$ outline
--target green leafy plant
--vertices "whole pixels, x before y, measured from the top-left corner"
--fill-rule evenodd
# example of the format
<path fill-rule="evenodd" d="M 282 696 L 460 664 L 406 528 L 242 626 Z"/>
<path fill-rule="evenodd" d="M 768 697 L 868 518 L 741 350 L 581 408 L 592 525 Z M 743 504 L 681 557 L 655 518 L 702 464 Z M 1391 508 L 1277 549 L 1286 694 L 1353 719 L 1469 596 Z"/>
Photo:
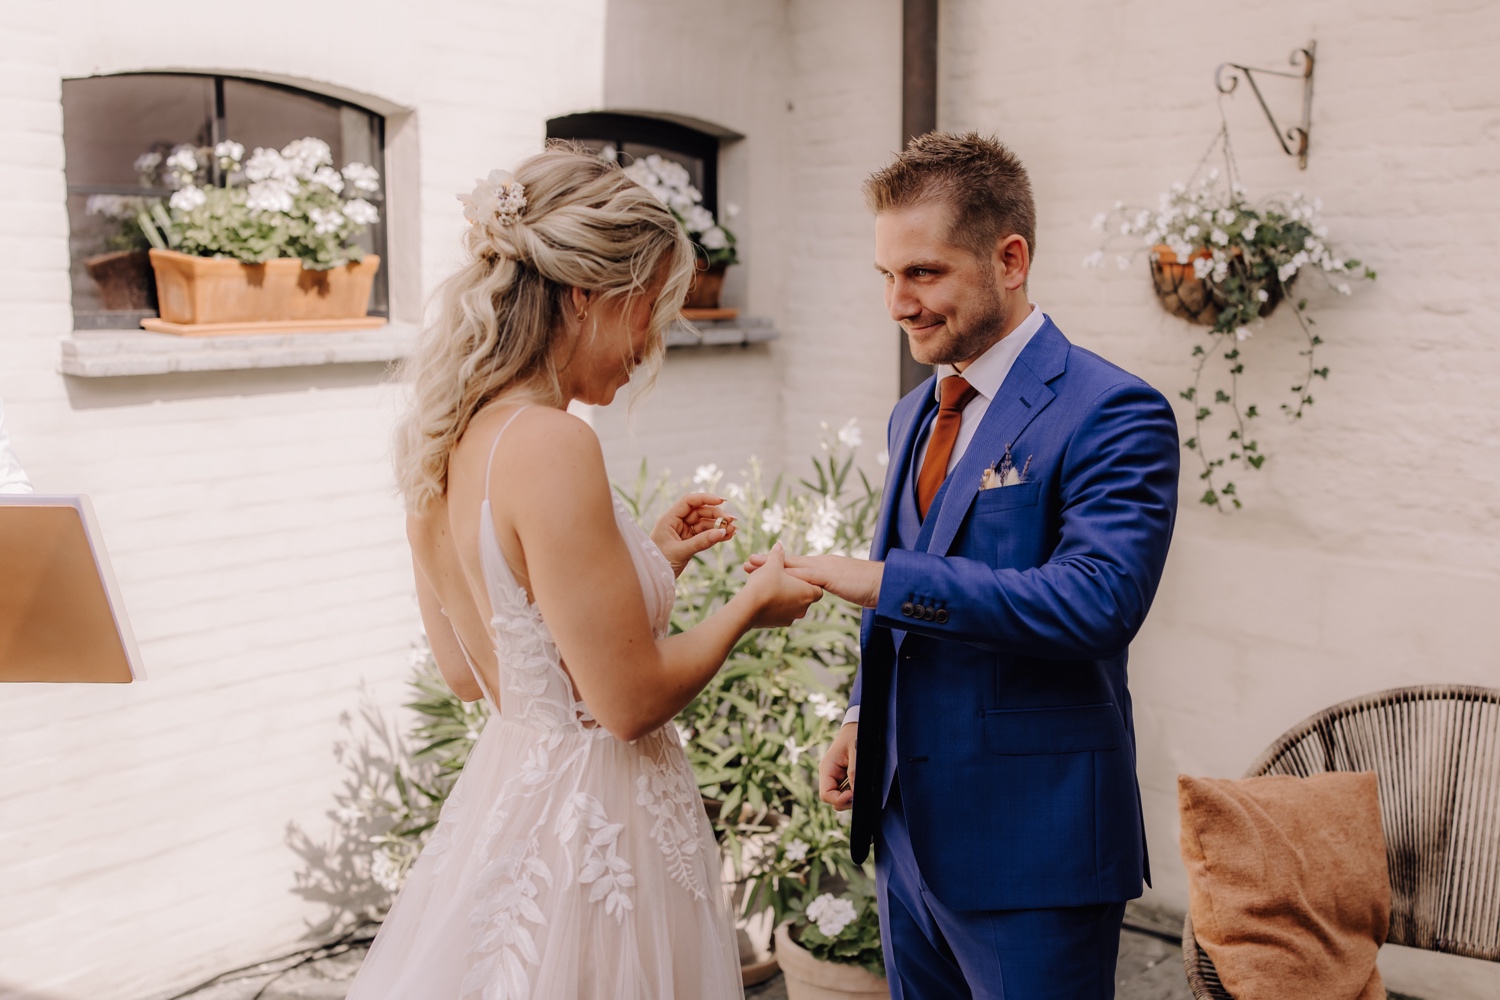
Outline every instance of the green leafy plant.
<path fill-rule="evenodd" d="M 1137 243 L 1134 253 L 1115 258 L 1124 269 L 1138 253 L 1149 252 L 1156 288 L 1175 313 L 1209 327 L 1206 342 L 1193 345 L 1193 382 L 1179 394 L 1194 407 L 1194 432 L 1183 444 L 1199 458 L 1205 490 L 1199 501 L 1224 513 L 1243 507 L 1237 484 L 1229 477 L 1229 466 L 1258 471 L 1268 458 L 1253 430 L 1261 409 L 1240 399 L 1248 339 L 1283 299 L 1292 301 L 1292 286 L 1301 274 L 1316 271 L 1338 295 L 1351 295 L 1351 280 L 1376 278 L 1376 272 L 1359 261 L 1338 256 L 1327 241 L 1328 230 L 1319 217 L 1322 201 L 1305 199 L 1300 193 L 1251 202 L 1236 177 L 1226 132 L 1219 135 L 1226 155 L 1226 174 L 1211 169 L 1195 184 L 1176 183 L 1160 196 L 1155 210 L 1119 204 L 1094 218 L 1095 229 L 1109 234 L 1104 245 L 1121 238 Z M 1313 381 L 1328 378 L 1329 368 L 1315 360 L 1323 339 L 1314 332 L 1308 297 L 1296 299 L 1293 314 L 1302 334 L 1303 369 L 1281 410 L 1290 421 L 1300 420 L 1313 401 Z M 1225 448 L 1216 449 L 1206 441 L 1206 424 L 1222 408 L 1229 414 Z M 1214 359 L 1224 361 L 1227 386 L 1214 387 L 1211 398 L 1205 383 L 1205 369 Z M 1106 252 L 1103 246 L 1085 260 L 1085 266 L 1099 266 Z"/>
<path fill-rule="evenodd" d="M 796 900 L 791 907 L 790 933 L 800 946 L 820 960 L 860 966 L 877 975 L 885 976 L 876 891 L 874 880 L 862 874 L 849 881 L 848 890 L 841 894 L 823 893 L 811 898 Z"/>
<path fill-rule="evenodd" d="M 366 197 L 379 199 L 379 172 L 359 162 L 335 170 L 327 143 L 307 136 L 280 149 L 256 148 L 247 159 L 242 143 L 222 141 L 211 150 L 184 145 L 174 148 L 167 157 L 149 153 L 136 162 L 146 183 L 175 189 L 165 203 L 158 197 L 133 205 L 140 231 L 156 249 L 171 249 L 197 256 L 233 258 L 249 264 L 280 258 L 299 258 L 306 269 L 325 270 L 362 259 L 364 250 L 356 241 L 361 232 L 379 220 L 379 211 Z M 221 183 L 210 183 L 211 176 L 221 177 Z"/>
<path fill-rule="evenodd" d="M 817 762 L 840 727 L 858 658 L 859 610 L 828 596 L 791 628 L 751 632 L 737 644 L 720 673 L 674 720 L 710 815 L 716 838 L 728 859 L 747 915 L 771 908 L 775 922 L 801 912 L 822 893 L 867 886 L 873 874 L 850 859 L 847 819 L 819 800 Z M 389 905 L 432 827 L 485 721 L 484 702 L 461 703 L 442 682 L 424 639 L 416 648 L 409 703 L 416 719 L 406 740 L 395 736 L 391 724 L 369 706 L 363 714 L 365 734 L 339 746 L 349 772 L 329 814 L 334 830 L 324 845 L 301 834 L 294 846 L 309 862 L 299 882 L 306 894 L 333 907 L 340 894 L 361 901 L 365 918 Z M 826 439 L 808 477 L 766 483 L 759 463 L 752 459 L 739 482 L 723 485 L 724 474 L 714 465 L 698 468 L 691 486 L 721 492 L 738 520 L 736 538 L 695 559 L 679 578 L 671 628 L 680 632 L 702 620 L 742 587 L 744 558 L 779 541 L 791 552 L 866 554 L 879 508 L 879 490 L 854 463 L 862 436 L 852 420 Z M 678 491 L 667 474 L 653 478 L 644 462 L 634 485 L 615 488 L 638 519 L 649 524 Z M 859 918 L 875 921 L 873 905 Z"/>

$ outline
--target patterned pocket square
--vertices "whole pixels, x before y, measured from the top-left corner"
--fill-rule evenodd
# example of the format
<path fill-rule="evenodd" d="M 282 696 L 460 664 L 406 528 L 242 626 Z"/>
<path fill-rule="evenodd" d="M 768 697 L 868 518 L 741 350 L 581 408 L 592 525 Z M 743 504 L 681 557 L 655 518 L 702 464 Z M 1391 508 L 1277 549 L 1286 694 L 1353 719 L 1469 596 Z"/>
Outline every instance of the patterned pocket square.
<path fill-rule="evenodd" d="M 1007 445 L 1003 456 L 994 466 L 984 470 L 980 487 L 981 491 L 1017 485 L 1027 482 L 1027 477 L 1033 456 L 1028 455 L 1019 471 L 1014 464 L 1011 446 Z"/>

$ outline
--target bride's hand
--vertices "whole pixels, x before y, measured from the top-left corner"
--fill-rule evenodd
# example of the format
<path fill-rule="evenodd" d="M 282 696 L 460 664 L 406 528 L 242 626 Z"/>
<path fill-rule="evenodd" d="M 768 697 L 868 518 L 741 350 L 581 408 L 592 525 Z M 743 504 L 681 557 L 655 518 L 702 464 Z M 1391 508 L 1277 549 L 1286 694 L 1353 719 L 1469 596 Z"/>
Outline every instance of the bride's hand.
<path fill-rule="evenodd" d="M 728 516 L 722 508 L 723 498 L 711 493 L 698 492 L 685 495 L 663 514 L 649 536 L 661 550 L 671 565 L 675 576 L 679 576 L 694 556 L 735 535 L 734 517 Z"/>
<path fill-rule="evenodd" d="M 755 603 L 757 609 L 752 618 L 752 628 L 769 628 L 784 627 L 803 617 L 811 605 L 822 597 L 823 590 L 788 573 L 785 564 L 785 555 L 781 545 L 777 543 L 753 572 L 742 593 Z"/>

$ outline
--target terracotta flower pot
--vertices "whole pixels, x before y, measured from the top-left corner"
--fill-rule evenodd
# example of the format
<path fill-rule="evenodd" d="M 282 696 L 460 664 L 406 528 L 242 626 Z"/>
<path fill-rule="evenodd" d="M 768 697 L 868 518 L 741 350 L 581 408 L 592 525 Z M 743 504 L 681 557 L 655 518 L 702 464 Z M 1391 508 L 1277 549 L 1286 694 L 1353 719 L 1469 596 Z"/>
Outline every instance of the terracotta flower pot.
<path fill-rule="evenodd" d="M 728 265 L 722 263 L 709 265 L 699 260 L 698 265 L 683 308 L 692 309 L 719 309 L 725 273 Z"/>
<path fill-rule="evenodd" d="M 858 966 L 823 961 L 814 957 L 792 939 L 788 925 L 782 925 L 775 931 L 776 953 L 785 978 L 788 1000 L 890 1000 L 890 990 L 886 979 Z"/>
<path fill-rule="evenodd" d="M 260 264 L 247 264 L 231 259 L 197 257 L 173 251 L 151 249 L 150 258 L 158 294 L 160 320 L 142 320 L 143 328 L 184 335 L 355 329 L 384 325 L 384 319 L 367 317 L 368 296 L 381 259 L 369 253 L 362 260 L 324 271 L 306 270 L 297 258 L 274 259 Z"/>
<path fill-rule="evenodd" d="M 84 262 L 88 274 L 98 286 L 103 309 L 111 311 L 128 311 L 156 309 L 154 280 L 150 260 L 145 250 L 121 250 L 88 257 Z"/>

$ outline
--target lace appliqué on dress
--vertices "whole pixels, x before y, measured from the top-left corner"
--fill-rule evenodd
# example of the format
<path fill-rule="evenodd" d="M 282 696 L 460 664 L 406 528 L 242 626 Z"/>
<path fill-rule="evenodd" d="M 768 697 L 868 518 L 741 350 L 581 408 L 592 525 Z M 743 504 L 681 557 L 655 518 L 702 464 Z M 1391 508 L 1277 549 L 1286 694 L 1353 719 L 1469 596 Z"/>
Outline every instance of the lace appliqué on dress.
<path fill-rule="evenodd" d="M 664 730 L 650 736 L 659 744 L 640 758 L 642 773 L 637 779 L 636 803 L 645 808 L 654 820 L 650 831 L 666 860 L 668 875 L 696 899 L 705 899 L 707 894 L 701 870 L 701 842 L 698 821 L 701 799 L 699 790 L 681 755 L 670 753 L 676 746 Z"/>

